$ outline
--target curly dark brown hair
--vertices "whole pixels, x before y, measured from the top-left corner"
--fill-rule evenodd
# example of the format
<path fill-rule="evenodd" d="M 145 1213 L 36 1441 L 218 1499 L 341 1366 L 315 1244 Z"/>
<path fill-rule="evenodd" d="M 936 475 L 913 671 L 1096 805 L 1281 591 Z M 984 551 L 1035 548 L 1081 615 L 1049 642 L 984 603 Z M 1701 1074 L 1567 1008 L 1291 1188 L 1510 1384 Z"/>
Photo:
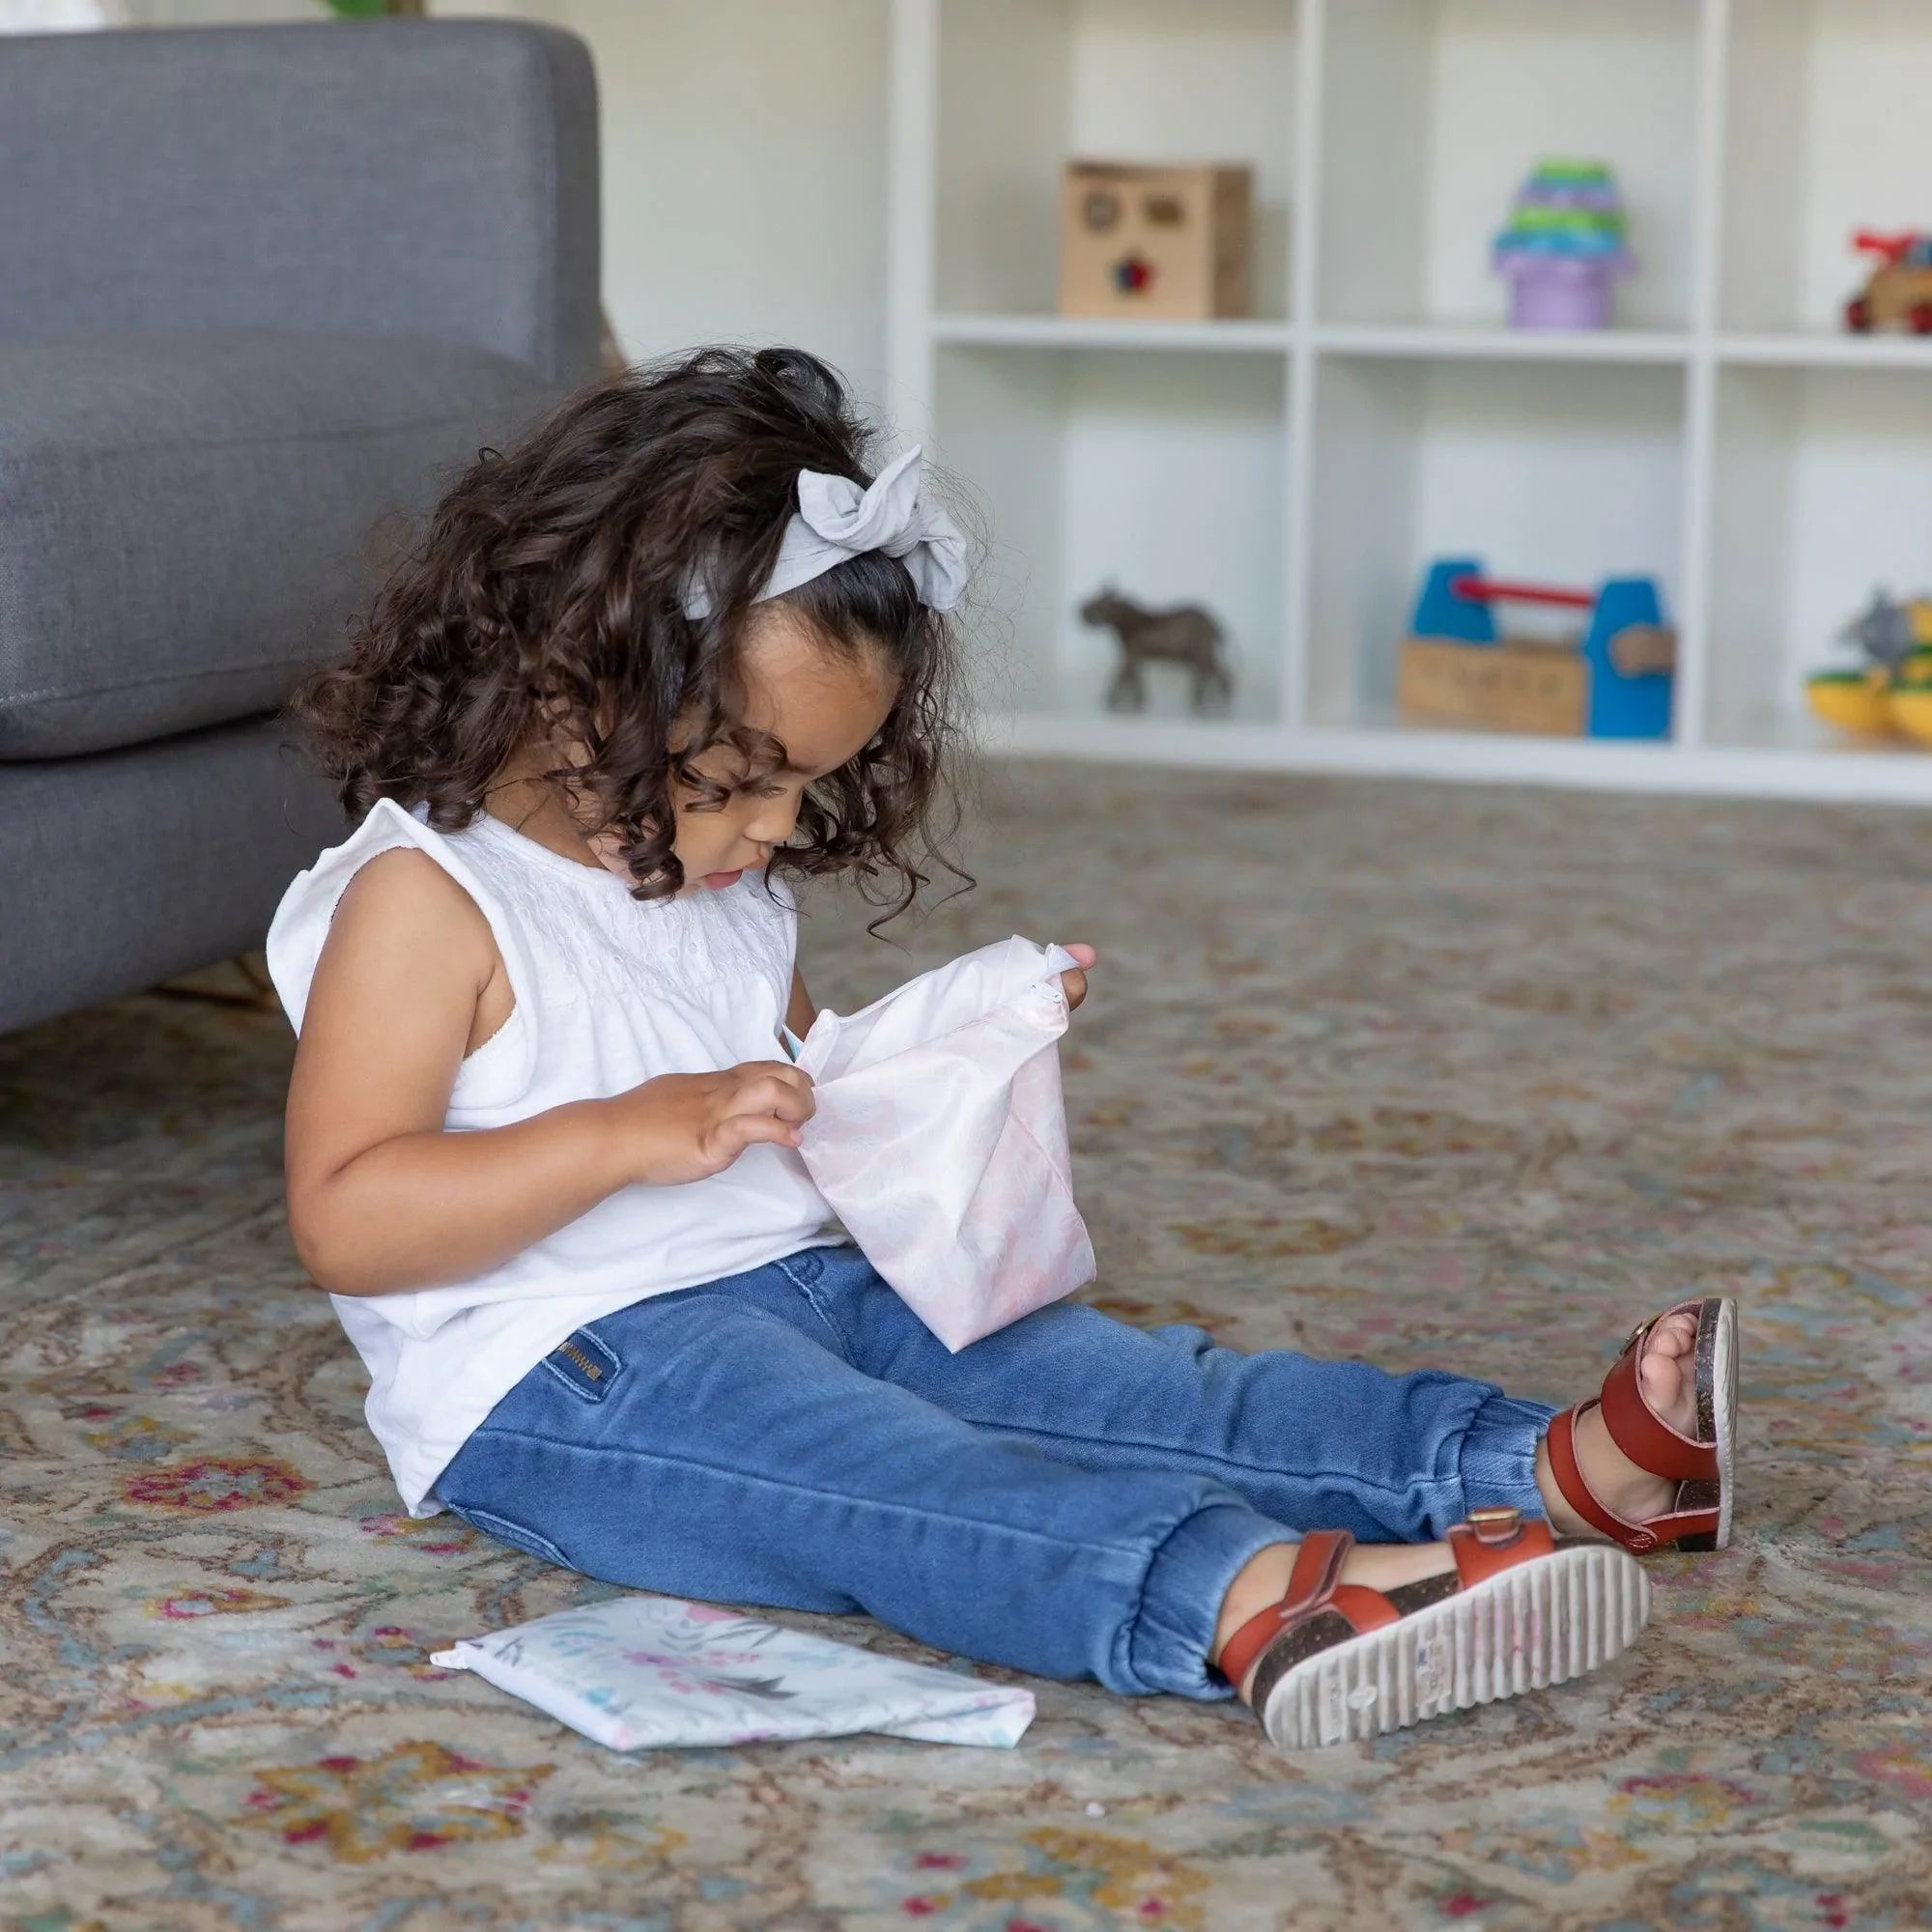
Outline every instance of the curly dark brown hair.
<path fill-rule="evenodd" d="M 449 490 L 352 636 L 348 654 L 298 688 L 289 709 L 354 818 L 388 797 L 446 832 L 470 824 L 509 760 L 535 741 L 578 741 L 588 762 L 552 772 L 617 840 L 639 899 L 662 899 L 682 888 L 673 810 L 721 805 L 729 789 L 693 771 L 691 760 L 722 743 L 740 754 L 743 784 L 755 784 L 785 762 L 785 748 L 743 724 L 739 647 L 753 601 L 773 567 L 805 468 L 869 483 L 871 432 L 828 365 L 798 350 L 705 347 L 587 386 L 506 453 L 487 449 Z M 878 553 L 852 558 L 778 600 L 809 622 L 830 650 L 882 650 L 896 671 L 896 696 L 881 730 L 854 760 L 809 787 L 792 839 L 773 856 L 773 872 L 849 875 L 889 919 L 912 904 L 933 865 L 970 885 L 942 848 L 957 818 L 949 783 L 955 639 L 950 622 L 919 602 L 905 566 Z M 686 593 L 700 572 L 712 608 L 701 620 L 686 615 Z"/>

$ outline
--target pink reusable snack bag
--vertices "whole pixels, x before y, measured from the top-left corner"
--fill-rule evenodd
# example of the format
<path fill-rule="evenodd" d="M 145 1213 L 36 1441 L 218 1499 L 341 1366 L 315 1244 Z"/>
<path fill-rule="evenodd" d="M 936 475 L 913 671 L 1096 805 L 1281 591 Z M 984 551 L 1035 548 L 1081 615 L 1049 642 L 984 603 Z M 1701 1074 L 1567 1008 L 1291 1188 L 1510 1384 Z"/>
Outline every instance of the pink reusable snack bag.
<path fill-rule="evenodd" d="M 948 1349 L 954 1351 L 1078 1288 L 1094 1277 L 1094 1254 L 1073 1199 L 1057 1051 L 1068 1015 L 1059 975 L 1076 963 L 1066 952 L 1013 937 L 927 973 L 852 1016 L 821 1012 L 799 1050 L 798 1065 L 813 1077 L 817 1111 L 804 1131 L 801 1155 L 819 1190 L 874 1267 Z"/>

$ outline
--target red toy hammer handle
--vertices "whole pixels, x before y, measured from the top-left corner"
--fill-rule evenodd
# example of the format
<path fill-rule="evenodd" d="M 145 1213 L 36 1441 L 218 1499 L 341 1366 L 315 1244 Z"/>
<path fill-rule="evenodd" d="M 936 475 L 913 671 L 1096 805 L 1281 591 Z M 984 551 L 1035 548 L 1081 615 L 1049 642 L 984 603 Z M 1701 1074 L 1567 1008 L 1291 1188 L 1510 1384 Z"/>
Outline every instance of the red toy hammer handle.
<path fill-rule="evenodd" d="M 1451 580 L 1450 593 L 1461 600 L 1480 603 L 1512 602 L 1588 610 L 1598 601 L 1593 593 L 1464 576 Z"/>
<path fill-rule="evenodd" d="M 1882 256 L 1888 265 L 1894 265 L 1902 259 L 1917 237 L 1912 231 L 1901 231 L 1888 234 L 1868 229 L 1861 229 L 1854 233 L 1853 243 L 1858 250 Z"/>

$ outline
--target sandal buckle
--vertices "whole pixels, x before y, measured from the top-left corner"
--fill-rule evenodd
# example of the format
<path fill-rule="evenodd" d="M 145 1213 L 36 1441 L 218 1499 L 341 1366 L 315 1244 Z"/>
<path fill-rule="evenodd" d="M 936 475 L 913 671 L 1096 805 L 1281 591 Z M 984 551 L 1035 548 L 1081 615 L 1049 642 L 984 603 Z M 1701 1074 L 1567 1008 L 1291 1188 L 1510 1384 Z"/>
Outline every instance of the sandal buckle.
<path fill-rule="evenodd" d="M 1520 1539 L 1521 1532 L 1521 1511 L 1514 1506 L 1484 1506 L 1468 1510 L 1465 1520 L 1478 1544 L 1492 1548 L 1507 1547 Z"/>

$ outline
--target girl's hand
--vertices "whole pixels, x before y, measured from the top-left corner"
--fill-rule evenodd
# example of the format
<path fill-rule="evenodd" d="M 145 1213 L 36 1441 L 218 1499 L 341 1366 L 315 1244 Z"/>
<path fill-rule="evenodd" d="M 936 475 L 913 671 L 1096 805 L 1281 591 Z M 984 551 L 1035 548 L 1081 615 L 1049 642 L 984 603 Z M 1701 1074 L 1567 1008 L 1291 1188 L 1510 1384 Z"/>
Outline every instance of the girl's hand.
<path fill-rule="evenodd" d="M 717 1073 L 659 1076 L 606 1103 L 629 1181 L 649 1185 L 673 1185 L 706 1179 L 728 1168 L 753 1143 L 797 1148 L 802 1124 L 811 1117 L 815 1107 L 810 1076 L 786 1062 L 750 1062 Z"/>
<path fill-rule="evenodd" d="M 1069 970 L 1061 974 L 1061 982 L 1070 1010 L 1078 1008 L 1086 998 L 1087 980 L 1085 970 Z M 1068 943 L 1065 950 L 1073 955 L 1082 969 L 1090 969 L 1097 963 L 1097 952 L 1094 947 L 1081 943 Z"/>

